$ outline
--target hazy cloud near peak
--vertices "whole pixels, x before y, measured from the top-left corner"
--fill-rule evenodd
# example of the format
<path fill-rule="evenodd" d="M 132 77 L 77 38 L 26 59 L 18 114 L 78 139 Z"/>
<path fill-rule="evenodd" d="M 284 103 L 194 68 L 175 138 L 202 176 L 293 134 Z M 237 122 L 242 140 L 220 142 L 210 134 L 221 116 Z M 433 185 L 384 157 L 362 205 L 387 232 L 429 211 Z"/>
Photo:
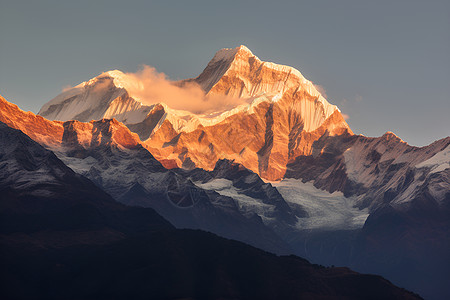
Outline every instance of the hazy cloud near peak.
<path fill-rule="evenodd" d="M 209 113 L 227 110 L 242 104 L 246 103 L 246 99 L 217 95 L 206 95 L 200 86 L 194 82 L 180 82 L 172 81 L 163 73 L 158 72 L 154 67 L 144 65 L 140 70 L 135 73 L 124 73 L 119 80 L 121 84 L 128 91 L 130 95 L 139 99 L 144 104 L 150 105 L 161 102 L 165 103 L 171 108 L 180 110 L 184 110 L 199 114 L 204 113 Z"/>
<path fill-rule="evenodd" d="M 73 88 L 74 87 L 70 85 L 66 85 L 62 87 L 61 91 L 64 92 L 65 92 Z"/>

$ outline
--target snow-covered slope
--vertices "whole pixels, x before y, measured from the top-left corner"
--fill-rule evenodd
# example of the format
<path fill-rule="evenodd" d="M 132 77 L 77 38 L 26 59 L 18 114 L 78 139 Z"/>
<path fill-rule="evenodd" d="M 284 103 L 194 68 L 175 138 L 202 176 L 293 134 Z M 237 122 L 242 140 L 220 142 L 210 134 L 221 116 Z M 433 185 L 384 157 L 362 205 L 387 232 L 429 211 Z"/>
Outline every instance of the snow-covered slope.
<path fill-rule="evenodd" d="M 303 92 L 312 97 L 311 101 L 299 101 L 302 107 L 297 108 L 304 123 L 303 131 L 312 131 L 319 127 L 337 108 L 335 105 L 331 105 L 317 90 L 311 82 L 304 78 L 302 74 L 294 68 L 269 62 L 263 62 L 257 57 L 245 46 L 242 45 L 234 49 L 226 48 L 218 51 L 202 73 L 198 77 L 193 80 L 202 86 L 205 91 L 209 94 L 224 94 L 232 97 L 247 98 L 256 97 L 263 94 L 269 98 L 276 101 L 280 100 L 286 93 L 297 92 Z"/>
<path fill-rule="evenodd" d="M 437 173 L 445 170 L 450 168 L 450 145 L 443 150 L 437 153 L 429 159 L 420 163 L 415 165 L 415 167 L 420 169 L 423 168 L 431 168 L 430 173 Z"/>
<path fill-rule="evenodd" d="M 332 193 L 318 189 L 310 182 L 304 183 L 300 180 L 291 178 L 287 178 L 279 182 L 272 183 L 291 207 L 301 206 L 308 214 L 308 218 L 299 218 L 296 225 L 299 230 L 349 230 L 362 228 L 368 216 L 368 209 L 359 209 L 356 205 L 356 197 L 345 197 L 342 192 L 336 191 Z"/>
<path fill-rule="evenodd" d="M 102 74 L 86 82 L 84 82 L 62 93 L 44 105 L 39 112 L 39 115 L 51 120 L 58 120 L 62 121 L 75 120 L 86 122 L 93 120 L 109 119 L 114 118 L 125 123 L 137 123 L 143 121 L 150 110 L 149 106 L 142 105 L 142 103 L 133 98 L 129 94 L 123 87 L 124 74 L 120 71 L 114 70 Z"/>
<path fill-rule="evenodd" d="M 295 230 L 298 218 L 303 218 L 307 219 L 309 217 L 301 205 L 294 207 L 290 207 L 277 190 L 269 183 L 264 182 L 258 175 L 239 164 L 228 160 L 219 160 L 216 164 L 214 170 L 209 172 L 201 169 L 195 169 L 190 171 L 184 170 L 178 171 L 187 176 L 198 186 L 207 190 L 214 191 L 220 195 L 232 198 L 241 213 L 248 216 L 257 215 L 267 226 L 271 228 L 280 236 L 284 236 L 288 232 Z"/>

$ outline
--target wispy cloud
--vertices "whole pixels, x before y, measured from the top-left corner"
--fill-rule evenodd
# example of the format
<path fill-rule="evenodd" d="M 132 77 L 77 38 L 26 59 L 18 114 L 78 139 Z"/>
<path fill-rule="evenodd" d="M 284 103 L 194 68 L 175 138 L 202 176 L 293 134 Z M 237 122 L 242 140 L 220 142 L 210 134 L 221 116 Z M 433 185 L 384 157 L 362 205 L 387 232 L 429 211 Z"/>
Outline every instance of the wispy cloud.
<path fill-rule="evenodd" d="M 137 98 L 143 103 L 148 105 L 161 102 L 166 104 L 173 109 L 186 110 L 195 113 L 208 113 L 226 110 L 241 104 L 245 103 L 245 99 L 214 95 L 207 95 L 198 84 L 191 82 L 183 83 L 172 81 L 163 73 L 158 72 L 156 69 L 150 66 L 143 66 L 142 69 L 135 73 L 124 73 L 121 83 L 126 90 L 133 96 Z"/>
<path fill-rule="evenodd" d="M 71 85 L 66 85 L 62 88 L 62 92 L 65 92 L 73 88 Z"/>

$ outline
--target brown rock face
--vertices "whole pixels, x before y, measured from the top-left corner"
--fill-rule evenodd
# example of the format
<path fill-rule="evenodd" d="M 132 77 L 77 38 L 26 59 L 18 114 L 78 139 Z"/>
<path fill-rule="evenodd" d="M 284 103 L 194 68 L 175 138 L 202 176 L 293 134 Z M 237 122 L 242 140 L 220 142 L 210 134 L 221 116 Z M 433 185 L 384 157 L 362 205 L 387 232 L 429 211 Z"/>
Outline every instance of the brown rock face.
<path fill-rule="evenodd" d="M 107 119 L 85 123 L 77 121 L 68 121 L 64 122 L 58 121 L 51 121 L 30 112 L 21 111 L 15 104 L 10 103 L 0 96 L 0 121 L 13 128 L 20 130 L 45 147 L 52 149 L 56 149 L 62 147 L 77 148 L 81 147 L 85 149 L 96 146 L 106 144 L 113 144 L 130 149 L 136 147 L 140 142 L 138 135 L 132 132 L 124 125 L 114 119 L 108 121 Z"/>
<path fill-rule="evenodd" d="M 63 122 L 55 121 L 50 121 L 40 116 L 36 116 L 34 113 L 22 111 L 17 105 L 10 103 L 1 96 L 0 97 L 0 121 L 13 128 L 20 130 L 36 141 L 49 147 L 58 147 L 61 143 L 64 131 Z"/>

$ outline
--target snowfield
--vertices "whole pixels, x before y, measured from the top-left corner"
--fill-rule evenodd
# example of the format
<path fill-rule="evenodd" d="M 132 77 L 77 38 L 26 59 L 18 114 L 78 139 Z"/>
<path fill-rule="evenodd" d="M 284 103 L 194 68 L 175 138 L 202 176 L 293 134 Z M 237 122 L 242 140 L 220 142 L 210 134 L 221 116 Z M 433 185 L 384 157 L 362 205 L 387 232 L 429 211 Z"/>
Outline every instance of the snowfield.
<path fill-rule="evenodd" d="M 368 208 L 360 210 L 355 205 L 357 201 L 356 197 L 345 198 L 342 192 L 335 192 L 331 194 L 326 191 L 315 188 L 311 182 L 305 183 L 297 179 L 285 179 L 279 182 L 270 182 L 280 193 L 286 202 L 295 210 L 298 205 L 308 212 L 308 217 L 298 218 L 295 228 L 298 230 L 309 230 L 313 229 L 328 230 L 350 230 L 362 228 L 369 214 Z M 233 198 L 242 212 L 253 212 L 258 214 L 262 218 L 265 223 L 270 220 L 270 216 L 274 210 L 274 206 L 263 203 L 260 199 L 256 199 L 243 194 L 237 188 L 233 186 L 232 181 L 222 178 L 212 180 L 206 183 L 195 182 L 201 189 L 213 190 L 222 195 Z"/>
<path fill-rule="evenodd" d="M 422 168 L 427 167 L 431 168 L 431 173 L 435 173 L 443 171 L 450 167 L 450 145 L 449 145 L 442 151 L 435 154 L 434 156 L 427 160 L 417 165 L 416 164 L 416 168 Z"/>
<path fill-rule="evenodd" d="M 319 229 L 324 230 L 331 229 L 335 230 L 346 229 L 355 229 L 362 228 L 369 214 L 368 209 L 359 210 L 355 205 L 357 201 L 356 197 L 345 198 L 342 192 L 338 192 L 330 193 L 326 191 L 320 190 L 314 187 L 312 182 L 303 183 L 301 180 L 288 178 L 278 182 L 271 182 L 272 185 L 277 188 L 285 200 L 290 206 L 301 205 L 308 213 L 310 217 L 304 218 L 298 218 L 297 228 L 300 230 L 309 229 Z"/>

